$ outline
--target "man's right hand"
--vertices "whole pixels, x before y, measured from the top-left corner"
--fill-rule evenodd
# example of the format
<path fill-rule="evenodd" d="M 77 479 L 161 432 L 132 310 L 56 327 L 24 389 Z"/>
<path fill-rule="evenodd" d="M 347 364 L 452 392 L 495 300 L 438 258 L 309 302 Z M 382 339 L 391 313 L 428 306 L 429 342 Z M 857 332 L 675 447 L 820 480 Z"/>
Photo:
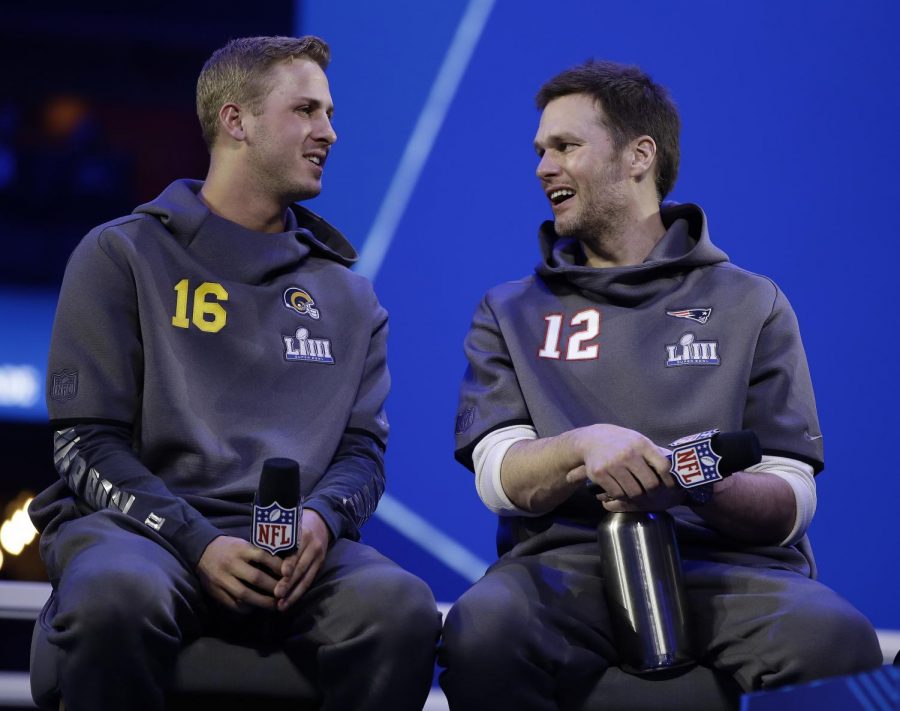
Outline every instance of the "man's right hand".
<path fill-rule="evenodd" d="M 206 591 L 217 601 L 229 609 L 240 612 L 255 607 L 266 609 L 275 609 L 274 588 L 281 576 L 281 559 L 266 552 L 239 538 L 228 536 L 218 536 L 207 546 L 197 565 L 197 574 Z"/>
<path fill-rule="evenodd" d="M 636 431 L 609 424 L 595 424 L 568 431 L 556 436 L 516 442 L 508 450 L 502 462 L 501 481 L 505 493 L 519 508 L 536 513 L 550 511 L 567 499 L 590 479 L 607 493 L 603 501 L 635 499 L 635 503 L 660 505 L 663 496 L 668 501 L 670 491 L 677 486 L 669 471 L 669 464 L 665 456 L 667 452 Z M 652 496 L 652 502 L 646 497 L 649 492 Z M 684 492 L 676 492 L 680 498 Z"/>
<path fill-rule="evenodd" d="M 665 458 L 669 451 L 657 446 L 645 436 L 633 430 L 609 424 L 599 424 L 571 431 L 573 444 L 583 460 L 583 464 L 569 472 L 565 478 L 570 482 L 589 480 L 601 487 L 606 494 L 597 497 L 603 502 L 630 500 L 639 508 L 618 508 L 609 510 L 661 510 L 680 503 L 685 494 L 670 473 L 670 462 Z"/>

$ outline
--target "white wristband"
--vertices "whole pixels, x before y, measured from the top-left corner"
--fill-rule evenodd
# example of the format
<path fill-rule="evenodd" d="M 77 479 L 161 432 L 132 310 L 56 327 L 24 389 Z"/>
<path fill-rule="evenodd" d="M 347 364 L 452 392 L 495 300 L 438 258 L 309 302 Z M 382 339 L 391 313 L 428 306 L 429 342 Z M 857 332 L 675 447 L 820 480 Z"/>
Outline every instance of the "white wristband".
<path fill-rule="evenodd" d="M 473 462 L 475 473 L 476 490 L 483 503 L 493 512 L 499 515 L 532 516 L 539 515 L 519 509 L 509 498 L 503 489 L 501 479 L 502 462 L 509 448 L 517 441 L 537 439 L 537 434 L 533 427 L 518 425 L 498 429 L 485 436 L 476 446 L 473 451 Z"/>
<path fill-rule="evenodd" d="M 763 472 L 776 475 L 790 485 L 794 493 L 796 505 L 796 516 L 794 524 L 790 532 L 780 545 L 785 546 L 791 545 L 799 541 L 806 533 L 816 510 L 817 500 L 813 468 L 809 465 L 803 462 L 789 458 L 764 455 L 760 463 L 750 467 L 745 471 L 752 472 Z"/>

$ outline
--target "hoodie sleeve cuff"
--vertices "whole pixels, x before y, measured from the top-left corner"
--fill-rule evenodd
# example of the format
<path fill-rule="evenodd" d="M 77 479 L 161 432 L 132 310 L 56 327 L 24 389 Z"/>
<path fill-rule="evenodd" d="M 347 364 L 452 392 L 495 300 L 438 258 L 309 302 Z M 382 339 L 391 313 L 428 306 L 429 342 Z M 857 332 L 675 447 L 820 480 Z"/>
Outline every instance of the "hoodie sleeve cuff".
<path fill-rule="evenodd" d="M 202 517 L 188 525 L 177 535 L 170 537 L 169 540 L 179 553 L 193 570 L 196 570 L 198 563 L 209 544 L 217 537 L 225 534 Z"/>
<path fill-rule="evenodd" d="M 320 498 L 313 498 L 303 503 L 304 508 L 312 510 L 320 515 L 328 527 L 332 535 L 332 540 L 336 540 L 344 536 L 346 529 L 346 523 L 342 515 L 337 512 L 324 500 Z"/>

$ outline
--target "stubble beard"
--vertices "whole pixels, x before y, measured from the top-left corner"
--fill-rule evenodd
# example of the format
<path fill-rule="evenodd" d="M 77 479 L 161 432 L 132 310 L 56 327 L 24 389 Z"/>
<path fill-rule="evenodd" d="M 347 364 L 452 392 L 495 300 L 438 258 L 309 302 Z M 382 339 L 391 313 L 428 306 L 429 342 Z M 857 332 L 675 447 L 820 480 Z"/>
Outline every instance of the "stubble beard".
<path fill-rule="evenodd" d="M 290 173 L 290 166 L 286 160 L 276 167 L 271 165 L 267 166 L 260 166 L 258 173 L 260 184 L 268 194 L 278 197 L 282 202 L 291 203 L 307 200 L 316 197 L 321 191 L 321 182 L 314 183 L 311 179 L 307 185 L 301 180 L 293 178 Z"/>
<path fill-rule="evenodd" d="M 305 186 L 304 181 L 294 177 L 297 167 L 294 163 L 294 155 L 281 152 L 271 139 L 267 132 L 260 132 L 258 139 L 258 152 L 252 163 L 257 182 L 266 194 L 275 197 L 284 204 L 288 204 L 307 200 L 317 196 L 321 191 L 321 181 L 314 181 L 310 177 L 310 184 Z M 306 160 L 301 156 L 300 160 Z"/>
<path fill-rule="evenodd" d="M 628 209 L 626 197 L 620 187 L 621 183 L 619 172 L 614 166 L 606 166 L 593 190 L 580 191 L 577 198 L 581 203 L 580 208 L 576 214 L 555 221 L 555 230 L 558 235 L 576 238 L 598 255 L 606 252 L 604 245 L 608 244 L 620 234 L 627 223 Z"/>

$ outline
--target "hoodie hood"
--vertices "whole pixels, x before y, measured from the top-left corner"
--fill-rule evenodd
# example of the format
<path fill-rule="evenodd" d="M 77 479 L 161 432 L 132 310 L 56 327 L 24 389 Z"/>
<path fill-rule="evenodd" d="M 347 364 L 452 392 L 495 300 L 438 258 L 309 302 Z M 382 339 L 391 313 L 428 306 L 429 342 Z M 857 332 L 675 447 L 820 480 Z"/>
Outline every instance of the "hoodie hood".
<path fill-rule="evenodd" d="M 538 233 L 543 261 L 536 266 L 536 273 L 549 282 L 566 281 L 586 295 L 593 295 L 612 302 L 633 305 L 651 297 L 666 287 L 668 280 L 697 267 L 728 262 L 728 256 L 711 242 L 708 232 L 706 218 L 701 208 L 695 205 L 666 202 L 661 207 L 661 216 L 666 232 L 642 264 L 622 267 L 596 268 L 585 266 L 581 244 L 577 239 L 557 236 L 552 220 L 543 223 Z"/>
<path fill-rule="evenodd" d="M 204 182 L 196 180 L 178 180 L 169 185 L 157 198 L 136 208 L 133 213 L 153 216 L 182 246 L 214 258 L 228 277 L 249 282 L 259 282 L 273 272 L 296 268 L 301 261 L 311 254 L 337 262 L 348 267 L 359 258 L 354 248 L 340 232 L 316 214 L 296 203 L 287 211 L 285 232 L 269 234 L 250 230 L 212 213 L 198 196 Z"/>

